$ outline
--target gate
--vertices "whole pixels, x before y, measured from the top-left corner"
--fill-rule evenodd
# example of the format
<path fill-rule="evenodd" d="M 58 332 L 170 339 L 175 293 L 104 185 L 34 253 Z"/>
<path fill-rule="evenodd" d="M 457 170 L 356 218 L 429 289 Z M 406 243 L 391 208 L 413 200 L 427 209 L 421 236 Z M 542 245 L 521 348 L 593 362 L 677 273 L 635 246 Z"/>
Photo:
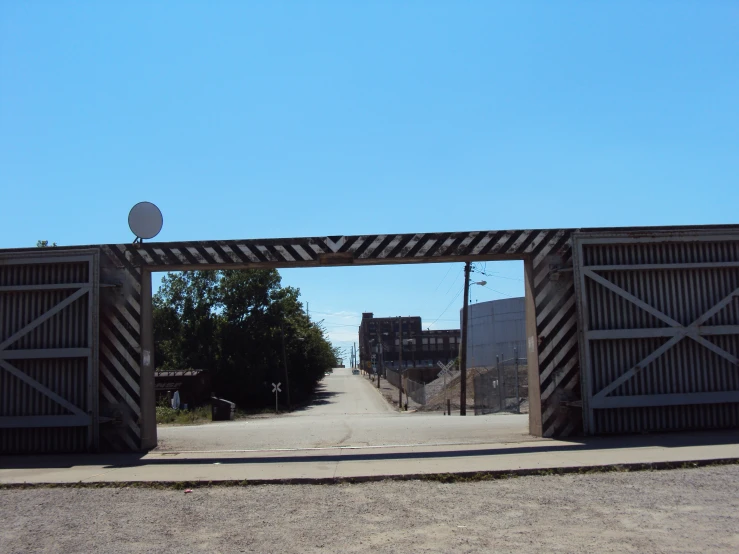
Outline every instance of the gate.
<path fill-rule="evenodd" d="M 580 327 L 581 382 L 585 432 L 589 434 L 736 427 L 739 422 L 739 233 L 730 231 L 692 232 L 682 234 L 678 232 L 604 233 L 574 233 L 573 254 Z"/>
<path fill-rule="evenodd" d="M 70 250 L 54 252 L 51 248 L 37 251 L 0 254 L 0 453 L 28 453 L 94 450 L 98 445 L 98 342 L 99 250 Z"/>

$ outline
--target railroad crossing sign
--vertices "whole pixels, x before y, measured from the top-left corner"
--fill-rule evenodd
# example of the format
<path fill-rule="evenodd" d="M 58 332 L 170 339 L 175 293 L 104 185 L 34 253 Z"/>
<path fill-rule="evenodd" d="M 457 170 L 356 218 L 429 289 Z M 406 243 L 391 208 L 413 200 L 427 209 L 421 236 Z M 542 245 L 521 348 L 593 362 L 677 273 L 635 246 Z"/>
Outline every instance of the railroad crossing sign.
<path fill-rule="evenodd" d="M 273 388 L 272 391 L 275 395 L 275 399 L 276 413 L 279 413 L 278 406 L 278 393 L 281 392 L 281 387 L 280 389 L 281 382 L 276 383 L 278 384 L 272 383 Z"/>
<path fill-rule="evenodd" d="M 455 361 L 454 360 L 447 363 L 449 364 L 444 364 L 440 361 L 437 362 L 438 368 L 439 366 L 441 370 L 439 374 L 440 375 L 445 376 L 450 374 L 451 373 L 451 369 L 454 365 Z"/>

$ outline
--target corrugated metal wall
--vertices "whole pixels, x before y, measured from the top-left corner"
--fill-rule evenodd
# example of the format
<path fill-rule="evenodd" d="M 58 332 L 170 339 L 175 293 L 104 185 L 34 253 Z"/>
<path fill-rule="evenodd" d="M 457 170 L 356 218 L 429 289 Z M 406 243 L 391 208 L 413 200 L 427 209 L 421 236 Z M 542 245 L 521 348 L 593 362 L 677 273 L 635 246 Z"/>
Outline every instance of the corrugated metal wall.
<path fill-rule="evenodd" d="M 96 253 L 55 253 L 50 250 L 31 254 L 0 256 L 0 453 L 29 453 L 79 451 L 91 448 L 95 441 L 93 426 L 97 394 L 94 374 L 96 299 Z M 74 411 L 54 399 L 55 394 L 78 411 Z"/>
<path fill-rule="evenodd" d="M 586 431 L 591 434 L 733 427 L 739 426 L 739 270 L 739 235 L 733 237 L 702 235 L 665 235 L 653 237 L 609 236 L 601 238 L 577 234 L 575 238 L 576 262 L 583 362 L 583 399 L 586 412 Z"/>

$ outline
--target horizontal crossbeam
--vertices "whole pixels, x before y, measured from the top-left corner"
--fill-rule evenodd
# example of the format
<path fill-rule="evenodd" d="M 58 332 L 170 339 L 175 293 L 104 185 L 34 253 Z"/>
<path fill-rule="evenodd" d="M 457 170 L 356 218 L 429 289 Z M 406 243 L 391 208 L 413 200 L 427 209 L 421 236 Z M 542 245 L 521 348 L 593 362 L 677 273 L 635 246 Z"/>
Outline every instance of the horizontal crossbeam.
<path fill-rule="evenodd" d="M 725 403 L 739 402 L 739 391 L 724 391 L 720 392 L 685 393 L 679 394 L 665 394 L 606 397 L 596 397 L 591 400 L 590 407 L 597 409 L 624 408 L 681 405 Z"/>
<path fill-rule="evenodd" d="M 670 263 L 648 264 L 621 264 L 593 265 L 583 266 L 583 269 L 594 271 L 630 271 L 634 270 L 638 271 L 659 270 L 696 269 L 711 269 L 734 268 L 739 267 L 739 262 L 709 262 L 707 263 Z"/>
<path fill-rule="evenodd" d="M 48 349 L 0 350 L 0 359 L 38 359 L 61 358 L 84 358 L 91 354 L 91 348 L 50 348 Z"/>
<path fill-rule="evenodd" d="M 55 290 L 74 289 L 78 289 L 91 286 L 87 283 L 51 283 L 53 284 L 31 285 L 18 285 L 0 286 L 0 293 L 5 292 L 17 292 L 36 291 Z"/>
<path fill-rule="evenodd" d="M 0 417 L 0 428 L 30 428 L 53 427 L 81 427 L 90 425 L 91 419 L 89 415 L 56 415 L 34 416 L 18 416 Z"/>
<path fill-rule="evenodd" d="M 590 330 L 585 333 L 587 339 L 592 340 L 609 340 L 628 339 L 651 338 L 681 336 L 687 336 L 690 334 L 686 328 L 668 327 L 663 328 L 637 328 L 605 330 Z M 707 336 L 724 335 L 739 335 L 739 325 L 723 325 L 721 326 L 703 326 L 695 327 L 695 332 L 699 335 Z"/>

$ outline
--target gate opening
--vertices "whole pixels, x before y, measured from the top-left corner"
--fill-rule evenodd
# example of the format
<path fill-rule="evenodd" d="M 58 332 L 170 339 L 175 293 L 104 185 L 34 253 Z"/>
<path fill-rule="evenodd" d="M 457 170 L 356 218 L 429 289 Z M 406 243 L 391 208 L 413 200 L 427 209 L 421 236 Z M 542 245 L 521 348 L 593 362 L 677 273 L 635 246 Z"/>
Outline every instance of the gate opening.
<path fill-rule="evenodd" d="M 459 418 L 462 382 L 459 361 L 464 280 L 464 263 L 419 264 L 388 267 L 343 267 L 279 270 L 279 285 L 272 270 L 153 274 L 153 284 L 161 284 L 153 296 L 154 337 L 159 448 L 173 450 L 304 448 L 362 445 L 474 443 L 528 440 L 528 371 L 523 264 L 519 262 L 477 263 L 472 266 L 468 333 L 466 422 Z M 334 364 L 322 368 L 314 391 L 310 354 L 322 339 L 336 349 Z M 236 420 L 228 425 L 207 425 L 214 397 L 236 402 Z M 172 344 L 177 341 L 195 361 L 189 363 L 172 355 Z M 236 367 L 229 361 L 239 357 L 253 366 Z M 283 318 L 285 298 L 295 311 Z M 170 409 L 177 390 L 180 410 Z M 224 344 L 236 334 L 243 342 Z M 197 423 L 195 427 L 183 428 L 176 423 Z M 307 341 L 311 329 L 322 331 Z"/>

